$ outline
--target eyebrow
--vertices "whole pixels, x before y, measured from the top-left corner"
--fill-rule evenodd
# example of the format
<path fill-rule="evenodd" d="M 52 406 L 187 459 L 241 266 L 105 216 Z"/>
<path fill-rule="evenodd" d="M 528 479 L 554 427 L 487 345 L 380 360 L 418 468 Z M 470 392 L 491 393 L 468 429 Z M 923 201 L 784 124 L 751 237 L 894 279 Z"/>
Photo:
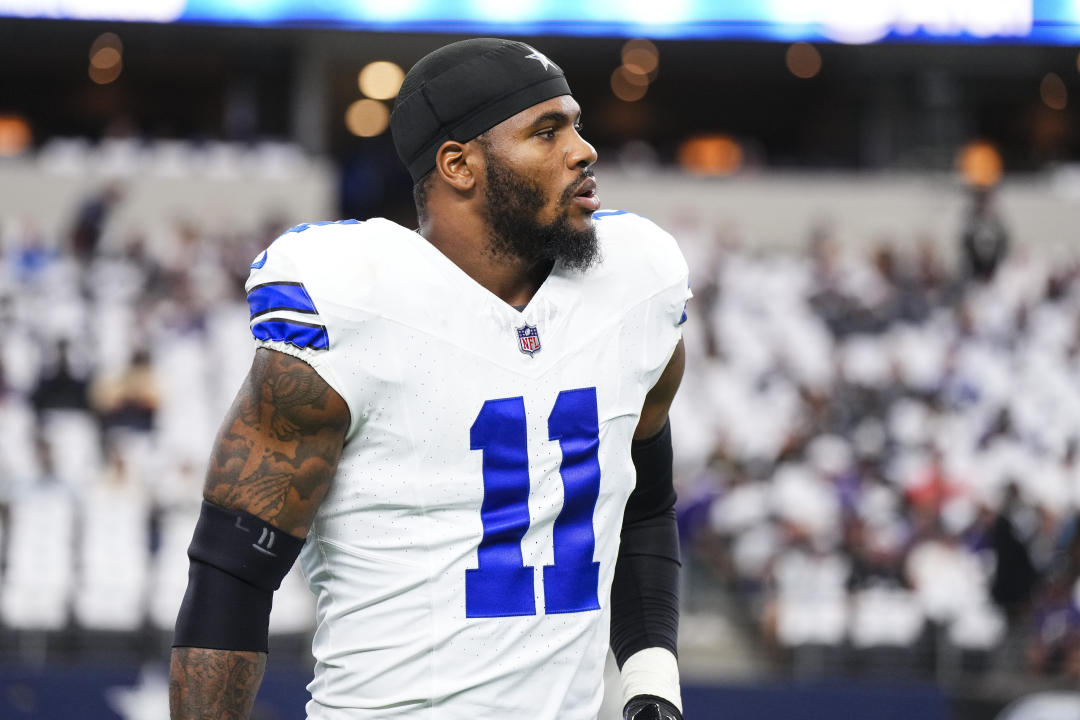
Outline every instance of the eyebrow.
<path fill-rule="evenodd" d="M 571 122 L 570 117 L 567 113 L 560 111 L 549 111 L 538 117 L 529 127 L 533 127 L 552 122 L 560 124 L 568 124 Z M 578 112 L 574 122 L 580 122 L 582 112 Z"/>

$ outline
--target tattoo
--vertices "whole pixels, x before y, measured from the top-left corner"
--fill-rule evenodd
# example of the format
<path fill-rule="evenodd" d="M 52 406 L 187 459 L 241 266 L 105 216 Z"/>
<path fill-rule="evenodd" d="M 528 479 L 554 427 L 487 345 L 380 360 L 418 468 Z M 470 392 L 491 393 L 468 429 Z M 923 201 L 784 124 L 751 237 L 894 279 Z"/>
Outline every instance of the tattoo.
<path fill-rule="evenodd" d="M 226 720 L 246 720 L 249 716 L 266 665 L 266 655 L 262 653 L 230 651 L 182 647 L 173 649 L 170 672 L 169 695 L 172 720 L 201 720 L 207 718 Z"/>
<path fill-rule="evenodd" d="M 305 536 L 319 504 L 327 493 L 340 456 L 349 419 L 348 409 L 341 397 L 306 363 L 286 354 L 261 348 L 257 353 L 251 370 L 220 430 L 210 462 L 204 492 L 206 499 L 225 508 L 249 512 L 298 537 Z"/>

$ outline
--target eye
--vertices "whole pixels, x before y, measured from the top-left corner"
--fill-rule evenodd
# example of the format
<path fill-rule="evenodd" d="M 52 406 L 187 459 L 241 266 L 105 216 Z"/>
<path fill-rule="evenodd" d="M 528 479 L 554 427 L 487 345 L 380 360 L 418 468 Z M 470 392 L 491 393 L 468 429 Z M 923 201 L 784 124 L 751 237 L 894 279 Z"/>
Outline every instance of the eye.
<path fill-rule="evenodd" d="M 583 131 L 583 127 L 584 127 L 582 122 L 579 121 L 574 124 L 574 128 L 579 134 Z"/>
<path fill-rule="evenodd" d="M 535 133 L 537 134 L 535 135 L 544 139 L 553 139 L 556 133 L 556 128 L 546 128 Z"/>

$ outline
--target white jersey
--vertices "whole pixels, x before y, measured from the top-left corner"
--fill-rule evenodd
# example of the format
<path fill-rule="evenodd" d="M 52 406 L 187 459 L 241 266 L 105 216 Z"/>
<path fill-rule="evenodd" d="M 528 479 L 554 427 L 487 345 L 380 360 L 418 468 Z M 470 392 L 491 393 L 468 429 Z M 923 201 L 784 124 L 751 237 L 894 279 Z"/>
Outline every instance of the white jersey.
<path fill-rule="evenodd" d="M 352 418 L 339 468 L 301 554 L 302 568 L 317 599 L 316 666 L 307 716 L 320 720 L 364 720 L 375 718 L 594 720 L 599 709 L 609 632 L 609 598 L 625 502 L 636 481 L 629 449 L 645 396 L 669 361 L 680 334 L 688 292 L 686 265 L 673 239 L 649 221 L 625 212 L 597 212 L 595 218 L 603 261 L 583 273 L 556 267 L 524 310 L 514 309 L 477 283 L 417 233 L 382 219 L 300 226 L 278 238 L 254 264 L 247 287 L 258 343 L 306 360 L 346 401 Z"/>

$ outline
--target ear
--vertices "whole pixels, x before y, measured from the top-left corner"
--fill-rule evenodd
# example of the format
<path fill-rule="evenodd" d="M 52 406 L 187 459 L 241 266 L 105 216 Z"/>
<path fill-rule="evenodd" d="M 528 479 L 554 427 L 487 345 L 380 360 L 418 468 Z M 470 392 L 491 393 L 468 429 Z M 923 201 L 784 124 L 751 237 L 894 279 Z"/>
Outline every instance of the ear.
<path fill-rule="evenodd" d="M 469 191 L 475 187 L 479 166 L 482 162 L 482 153 L 476 153 L 469 143 L 462 143 L 452 140 L 443 143 L 436 152 L 436 161 L 435 170 L 448 184 L 460 191 Z"/>

